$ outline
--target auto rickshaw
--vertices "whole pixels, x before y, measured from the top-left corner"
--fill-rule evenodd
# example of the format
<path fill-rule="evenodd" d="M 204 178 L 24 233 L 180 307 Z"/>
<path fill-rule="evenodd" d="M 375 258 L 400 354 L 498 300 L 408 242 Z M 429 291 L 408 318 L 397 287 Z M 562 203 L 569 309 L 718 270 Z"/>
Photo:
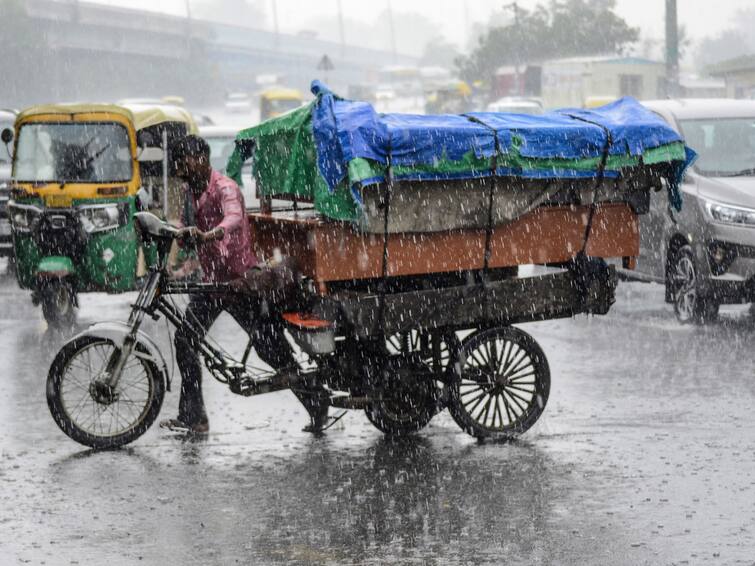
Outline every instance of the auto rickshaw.
<path fill-rule="evenodd" d="M 445 85 L 434 88 L 426 92 L 425 111 L 427 114 L 458 113 L 463 113 L 471 110 L 470 105 L 472 93 L 471 87 L 465 81 L 454 81 Z"/>
<path fill-rule="evenodd" d="M 583 104 L 583 108 L 587 109 L 591 109 L 600 107 L 616 101 L 618 97 L 610 95 L 595 95 L 586 97 Z"/>
<path fill-rule="evenodd" d="M 19 287 L 32 290 L 32 303 L 40 304 L 47 323 L 56 327 L 73 324 L 79 292 L 98 291 L 117 293 L 135 289 L 144 261 L 133 222 L 133 215 L 138 209 L 156 211 L 163 218 L 173 222 L 179 217 L 182 204 L 180 182 L 172 177 L 167 149 L 174 138 L 198 131 L 191 116 L 186 110 L 175 106 L 135 104 L 127 106 L 75 104 L 36 106 L 18 114 L 14 130 L 7 129 L 2 132 L 2 141 L 8 145 L 13 142 L 11 192 L 9 207 Z"/>
<path fill-rule="evenodd" d="M 295 89 L 279 87 L 263 91 L 260 95 L 260 121 L 264 121 L 270 118 L 278 116 L 293 109 L 300 107 L 303 103 L 303 97 L 301 92 Z"/>

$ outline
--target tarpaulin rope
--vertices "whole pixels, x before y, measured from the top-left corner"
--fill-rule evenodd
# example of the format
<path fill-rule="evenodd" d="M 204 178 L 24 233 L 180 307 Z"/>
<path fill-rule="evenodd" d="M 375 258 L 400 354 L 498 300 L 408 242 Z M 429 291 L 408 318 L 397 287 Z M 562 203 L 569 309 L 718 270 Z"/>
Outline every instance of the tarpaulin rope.
<path fill-rule="evenodd" d="M 488 313 L 490 300 L 487 285 L 489 270 L 490 259 L 492 254 L 491 248 L 494 225 L 493 210 L 495 190 L 496 190 L 498 181 L 497 170 L 498 165 L 499 143 L 498 131 L 482 121 L 478 118 L 470 115 L 464 115 L 469 121 L 480 124 L 488 129 L 493 133 L 494 143 L 493 147 L 494 149 L 491 159 L 491 179 L 488 193 L 487 214 L 487 219 L 485 233 L 485 240 L 483 260 L 482 282 L 483 288 L 483 312 Z"/>
<path fill-rule="evenodd" d="M 567 114 L 572 118 L 578 120 L 594 125 L 602 129 L 605 135 L 605 140 L 596 176 L 593 192 L 593 196 L 584 235 L 584 239 L 580 254 L 585 255 L 592 228 L 594 216 L 597 206 L 597 198 L 598 190 L 604 179 L 604 175 L 607 161 L 612 143 L 612 136 L 609 128 L 602 124 L 573 114 Z"/>
<path fill-rule="evenodd" d="M 386 157 L 386 184 L 384 208 L 382 270 L 381 279 L 379 287 L 379 296 L 380 300 L 379 307 L 379 321 L 382 329 L 385 329 L 385 305 L 387 288 L 388 270 L 388 253 L 389 231 L 389 217 L 392 195 L 394 178 L 392 164 L 391 145 L 389 140 Z"/>
<path fill-rule="evenodd" d="M 471 122 L 482 125 L 493 133 L 494 143 L 494 149 L 492 157 L 491 175 L 492 179 L 488 196 L 486 232 L 483 263 L 483 275 L 486 277 L 488 273 L 491 254 L 491 246 L 493 227 L 493 213 L 494 193 L 497 186 L 497 171 L 499 147 L 499 139 L 497 130 L 475 116 L 464 114 L 462 116 Z"/>
<path fill-rule="evenodd" d="M 487 222 L 484 253 L 483 274 L 486 278 L 488 274 L 491 254 L 491 245 L 493 229 L 493 214 L 494 194 L 497 187 L 497 175 L 496 177 L 498 151 L 496 151 L 492 157 L 492 176 L 488 198 Z M 495 147 L 498 148 L 498 134 L 494 129 L 494 139 Z"/>

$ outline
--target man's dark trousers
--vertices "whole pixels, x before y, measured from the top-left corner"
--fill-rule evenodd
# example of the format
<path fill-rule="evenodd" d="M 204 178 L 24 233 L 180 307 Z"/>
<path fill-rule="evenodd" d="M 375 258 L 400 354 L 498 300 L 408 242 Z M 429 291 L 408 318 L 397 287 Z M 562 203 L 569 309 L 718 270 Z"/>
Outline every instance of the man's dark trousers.
<path fill-rule="evenodd" d="M 224 295 L 210 296 L 203 294 L 191 295 L 184 317 L 184 323 L 175 331 L 176 358 L 182 378 L 178 417 L 184 424 L 193 425 L 207 420 L 202 393 L 202 370 L 199 353 L 199 344 L 215 321 L 224 311 L 229 313 L 251 338 L 255 349 L 260 358 L 275 370 L 293 365 L 295 361 L 290 347 L 283 334 L 282 321 L 263 313 L 263 302 L 256 297 L 246 297 L 242 295 Z"/>

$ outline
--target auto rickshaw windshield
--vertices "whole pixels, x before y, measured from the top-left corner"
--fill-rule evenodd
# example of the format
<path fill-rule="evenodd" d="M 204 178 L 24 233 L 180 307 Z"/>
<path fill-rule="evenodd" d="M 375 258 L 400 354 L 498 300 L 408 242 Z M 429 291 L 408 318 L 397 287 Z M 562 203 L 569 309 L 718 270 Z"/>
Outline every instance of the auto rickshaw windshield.
<path fill-rule="evenodd" d="M 15 157 L 14 178 L 20 182 L 103 183 L 130 181 L 132 174 L 132 159 L 128 133 L 125 127 L 116 123 L 31 123 L 22 125 L 19 132 Z"/>

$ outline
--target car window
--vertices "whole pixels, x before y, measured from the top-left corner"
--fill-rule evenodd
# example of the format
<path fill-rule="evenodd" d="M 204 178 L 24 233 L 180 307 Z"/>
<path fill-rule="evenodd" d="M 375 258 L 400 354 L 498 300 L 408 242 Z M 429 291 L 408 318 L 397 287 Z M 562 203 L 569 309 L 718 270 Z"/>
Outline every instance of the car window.
<path fill-rule="evenodd" d="M 224 173 L 227 166 L 228 160 L 234 149 L 235 136 L 209 136 L 205 138 L 210 147 L 210 159 L 212 168 Z"/>
<path fill-rule="evenodd" d="M 702 175 L 715 177 L 742 176 L 755 176 L 755 117 L 742 118 L 708 119 L 681 120 L 680 125 L 686 144 L 699 155 L 695 165 L 695 170 Z"/>

